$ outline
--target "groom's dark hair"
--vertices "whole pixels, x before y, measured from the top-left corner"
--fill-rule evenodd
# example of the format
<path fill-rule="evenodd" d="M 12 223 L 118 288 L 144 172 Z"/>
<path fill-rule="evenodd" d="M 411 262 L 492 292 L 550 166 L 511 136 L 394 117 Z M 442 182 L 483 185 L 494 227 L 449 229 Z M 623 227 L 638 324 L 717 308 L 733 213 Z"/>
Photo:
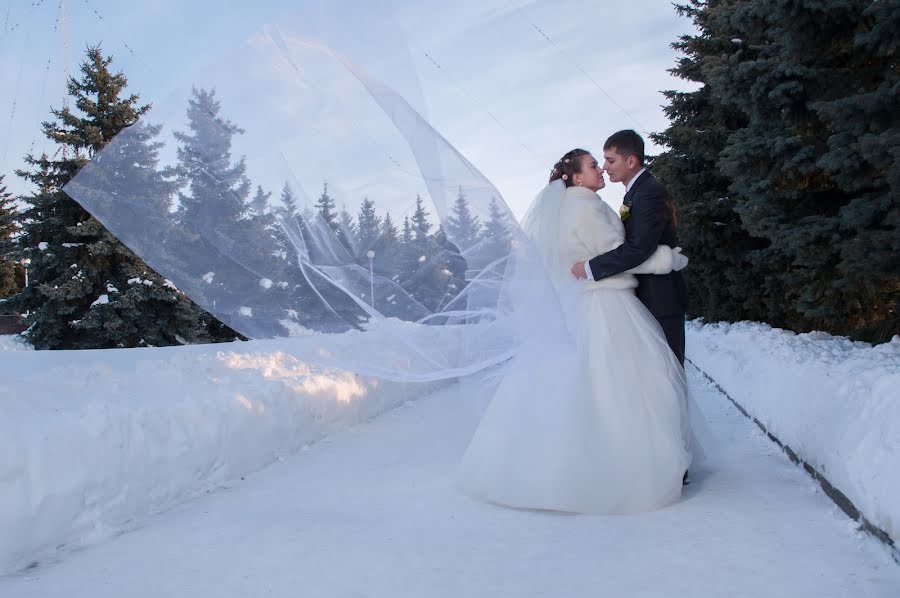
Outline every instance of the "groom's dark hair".
<path fill-rule="evenodd" d="M 603 147 L 604 151 L 614 150 L 617 153 L 627 158 L 628 156 L 633 155 L 637 158 L 640 164 L 643 165 L 645 160 L 644 147 L 644 140 L 633 130 L 621 130 L 610 136 L 606 141 Z"/>

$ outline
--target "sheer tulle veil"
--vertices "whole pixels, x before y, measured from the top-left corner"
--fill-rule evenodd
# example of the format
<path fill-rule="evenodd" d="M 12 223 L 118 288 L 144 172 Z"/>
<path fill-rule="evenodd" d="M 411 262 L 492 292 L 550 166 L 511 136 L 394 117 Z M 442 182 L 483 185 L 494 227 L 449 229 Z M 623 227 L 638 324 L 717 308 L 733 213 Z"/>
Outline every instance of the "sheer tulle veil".
<path fill-rule="evenodd" d="M 384 82 L 377 73 L 402 81 L 415 97 L 415 77 L 406 48 L 392 30 L 378 37 L 354 36 L 339 7 L 321 5 L 315 18 L 284 19 L 261 30 L 224 56 L 194 73 L 97 153 L 64 190 L 170 283 L 235 331 L 253 339 L 331 334 L 357 335 L 344 352 L 332 350 L 305 356 L 326 365 L 396 380 L 422 381 L 452 378 L 503 363 L 516 353 L 523 340 L 556 333 L 564 320 L 542 257 L 494 186 L 401 95 Z M 552 184 L 528 214 L 530 230 L 549 246 L 551 197 L 559 188 Z M 366 50 L 381 43 L 397 50 L 368 61 Z"/>
<path fill-rule="evenodd" d="M 64 190 L 171 284 L 234 330 L 252 339 L 338 334 L 352 340 L 303 354 L 305 361 L 398 381 L 430 381 L 456 378 L 507 362 L 513 355 L 559 355 L 576 350 L 566 320 L 575 282 L 547 275 L 569 270 L 561 263 L 559 213 L 566 190 L 561 180 L 547 185 L 534 200 L 521 227 L 496 187 L 416 110 L 417 81 L 407 48 L 386 14 L 378 23 L 353 23 L 354 8 L 348 1 L 318 4 L 306 13 L 265 27 L 220 58 L 196 71 L 99 151 Z M 401 96 L 386 79 L 405 87 Z"/>

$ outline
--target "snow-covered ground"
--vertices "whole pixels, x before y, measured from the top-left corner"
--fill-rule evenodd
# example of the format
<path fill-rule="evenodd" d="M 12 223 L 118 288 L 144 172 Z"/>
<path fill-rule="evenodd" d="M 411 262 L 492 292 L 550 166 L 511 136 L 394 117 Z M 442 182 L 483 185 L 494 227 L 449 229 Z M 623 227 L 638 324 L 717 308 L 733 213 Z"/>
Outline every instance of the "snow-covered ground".
<path fill-rule="evenodd" d="M 717 436 L 710 463 L 697 470 L 682 502 L 660 512 L 631 517 L 580 517 L 512 510 L 471 502 L 452 487 L 453 472 L 476 423 L 490 384 L 482 374 L 449 383 L 400 383 L 309 365 L 310 356 L 371 354 L 409 331 L 391 328 L 380 332 L 160 349 L 35 352 L 15 337 L 0 337 L 0 577 L 0 596 L 110 596 L 381 595 L 656 595 L 900 596 L 900 571 L 887 548 L 858 530 L 809 479 L 692 368 L 689 381 Z M 900 339 L 877 348 L 820 334 L 794 335 L 759 324 L 689 325 L 689 357 L 857 504 L 867 518 L 897 537 L 900 405 L 897 399 Z"/>
<path fill-rule="evenodd" d="M 29 351 L 33 350 L 33 347 L 23 340 L 22 336 L 17 334 L 15 335 L 0 335 L 0 351 Z"/>
<path fill-rule="evenodd" d="M 468 394 L 453 386 L 342 432 L 260 472 L 144 522 L 140 527 L 94 547 L 61 555 L 58 559 L 0 580 L 0 597 L 19 598 L 55 596 L 103 598 L 294 596 L 427 596 L 431 598 L 477 596 L 779 597 L 896 597 L 900 588 L 900 570 L 881 544 L 859 531 L 782 452 L 693 371 L 690 384 L 717 434 L 717 448 L 705 469 L 696 471 L 681 503 L 657 512 L 627 517 L 590 517 L 515 510 L 474 502 L 455 490 L 454 470 L 477 421 L 477 408 L 460 408 L 460 398 Z"/>
<path fill-rule="evenodd" d="M 800 335 L 757 323 L 742 322 L 734 324 L 690 324 L 687 332 L 688 356 L 774 435 L 793 449 L 798 456 L 816 469 L 853 502 L 866 518 L 886 532 L 900 545 L 900 337 L 894 337 L 891 342 L 875 346 L 817 332 Z"/>
<path fill-rule="evenodd" d="M 308 365 L 302 356 L 325 350 L 337 352 L 346 344 L 359 351 L 374 351 L 377 335 L 356 334 L 184 347 L 80 351 L 29 351 L 21 341 L 6 336 L 0 366 L 0 575 L 23 568 L 63 548 L 96 543 L 156 513 L 261 468 L 279 458 L 296 452 L 346 425 L 364 421 L 434 388 L 436 383 L 404 384 Z"/>

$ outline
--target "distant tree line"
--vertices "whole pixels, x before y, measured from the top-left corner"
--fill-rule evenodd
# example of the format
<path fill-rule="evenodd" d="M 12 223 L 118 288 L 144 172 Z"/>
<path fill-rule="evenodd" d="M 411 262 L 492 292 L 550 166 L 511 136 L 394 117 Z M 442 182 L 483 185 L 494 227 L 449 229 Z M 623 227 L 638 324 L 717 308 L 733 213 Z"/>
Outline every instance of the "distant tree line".
<path fill-rule="evenodd" d="M 138 204 L 148 237 L 135 239 L 131 246 L 172 241 L 195 247 L 198 254 L 211 255 L 202 244 L 217 238 L 253 249 L 247 253 L 260 263 L 238 265 L 226 255 L 188 275 L 216 288 L 220 300 L 246 301 L 227 289 L 258 285 L 261 281 L 247 278 L 255 271 L 275 272 L 276 282 L 264 298 L 242 308 L 254 313 L 267 312 L 270 321 L 290 317 L 302 325 L 314 325 L 325 311 L 337 310 L 355 321 L 365 319 L 356 302 L 299 269 L 297 242 L 285 234 L 285 222 L 295 222 L 311 252 L 316 244 L 307 224 L 318 217 L 331 229 L 351 262 L 369 268 L 368 251 L 375 253 L 373 271 L 395 283 L 429 311 L 439 310 L 466 286 L 466 263 L 457 245 L 449 242 L 444 228 L 433 224 L 420 196 L 415 199 L 415 211 L 397 223 L 390 213 L 377 214 L 375 201 L 364 197 L 355 216 L 344 206 L 339 212 L 325 182 L 314 207 L 301 214 L 291 184 L 284 183 L 277 202 L 271 201 L 272 192 L 250 183 L 243 158 L 231 157 L 232 139 L 244 131 L 220 116 L 221 106 L 213 90 L 195 89 L 187 107 L 187 130 L 175 133 L 178 163 L 172 167 L 160 165 L 160 127 L 138 120 L 150 108 L 126 90 L 126 76 L 110 71 L 111 60 L 98 48 L 89 48 L 79 76 L 67 82 L 73 108 L 52 109 L 52 119 L 42 125 L 44 135 L 59 147 L 55 155 L 26 156 L 29 169 L 15 173 L 31 183 L 35 191 L 15 199 L 0 179 L 0 291 L 2 313 L 27 314 L 27 338 L 39 349 L 157 346 L 234 340 L 240 336 L 159 275 L 61 189 L 121 131 L 130 126 L 124 146 L 103 159 L 116 161 L 106 170 L 126 183 L 115 192 Z M 461 188 L 447 223 L 453 238 L 471 246 L 490 233 L 484 244 L 501 242 L 508 251 L 507 225 L 496 204 L 491 205 L 491 219 L 483 224 L 473 214 Z M 28 266 L 29 284 L 24 286 L 24 263 Z M 169 236 L 163 241 L 153 235 L 165 230 Z M 262 334 L 284 334 L 284 330 L 270 329 Z M 16 209 L 16 199 L 26 208 Z"/>

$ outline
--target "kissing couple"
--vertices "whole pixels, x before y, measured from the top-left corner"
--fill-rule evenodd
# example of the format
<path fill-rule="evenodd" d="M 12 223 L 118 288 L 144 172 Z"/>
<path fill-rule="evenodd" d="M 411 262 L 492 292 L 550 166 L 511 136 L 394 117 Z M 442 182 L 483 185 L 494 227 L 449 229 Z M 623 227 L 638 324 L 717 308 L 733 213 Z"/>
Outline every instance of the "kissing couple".
<path fill-rule="evenodd" d="M 526 342 L 508 366 L 461 461 L 459 479 L 462 489 L 474 498 L 512 507 L 592 514 L 625 514 L 658 509 L 679 500 L 695 450 L 684 365 L 686 293 L 681 271 L 688 263 L 677 246 L 675 209 L 667 191 L 645 166 L 644 141 L 635 131 L 622 130 L 609 137 L 603 147 L 603 163 L 583 148 L 569 151 L 553 166 L 548 185 L 537 195 L 522 224 L 549 277 L 564 315 L 558 326 L 534 323 L 563 342 Z M 618 213 L 596 195 L 605 186 L 604 171 L 611 181 L 625 185 L 624 201 Z"/>

